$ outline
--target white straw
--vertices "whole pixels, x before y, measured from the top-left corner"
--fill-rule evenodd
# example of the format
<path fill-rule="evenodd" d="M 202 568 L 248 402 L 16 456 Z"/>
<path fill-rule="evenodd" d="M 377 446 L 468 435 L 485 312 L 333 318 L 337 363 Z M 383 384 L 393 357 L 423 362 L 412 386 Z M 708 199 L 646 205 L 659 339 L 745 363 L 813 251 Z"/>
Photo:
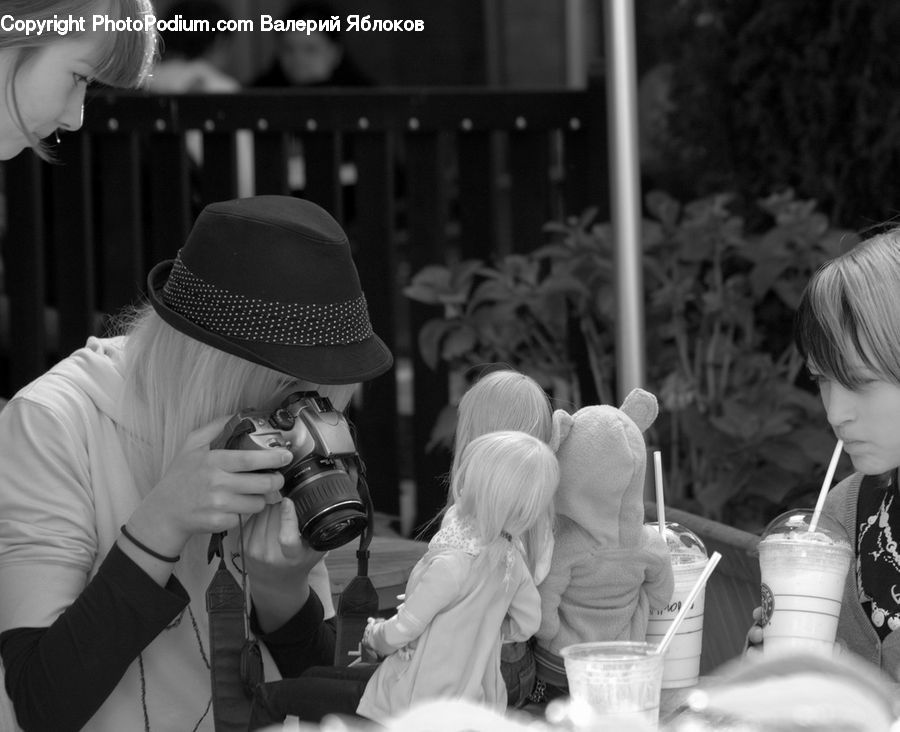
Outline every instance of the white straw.
<path fill-rule="evenodd" d="M 664 654 L 686 616 L 690 608 L 705 585 L 716 566 L 721 559 L 721 553 L 714 551 L 687 597 L 683 602 L 681 608 L 669 628 L 665 635 L 657 647 L 657 653 Z"/>
<path fill-rule="evenodd" d="M 816 527 L 824 505 L 841 453 L 843 445 L 843 441 L 839 439 L 834 449 L 820 492 L 810 523 L 808 531 L 813 532 Z"/>
<path fill-rule="evenodd" d="M 665 514 L 663 484 L 663 478 L 661 458 L 661 451 L 654 451 L 653 456 L 654 460 L 655 478 L 655 485 L 657 509 L 657 520 L 660 535 L 665 539 Z"/>

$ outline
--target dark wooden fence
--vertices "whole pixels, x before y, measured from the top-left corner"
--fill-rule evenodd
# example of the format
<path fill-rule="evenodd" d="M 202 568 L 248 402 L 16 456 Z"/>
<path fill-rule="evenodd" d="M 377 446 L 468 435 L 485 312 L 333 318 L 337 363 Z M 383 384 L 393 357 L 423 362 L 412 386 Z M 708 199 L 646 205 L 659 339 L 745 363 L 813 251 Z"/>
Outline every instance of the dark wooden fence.
<path fill-rule="evenodd" d="M 8 313 L 1 309 L 0 396 L 12 393 L 102 328 L 102 317 L 141 297 L 148 269 L 159 260 L 172 257 L 183 242 L 197 212 L 205 203 L 237 197 L 243 172 L 239 160 L 244 138 L 252 135 L 255 193 L 302 195 L 330 210 L 348 231 L 376 329 L 405 368 L 364 386 L 360 407 L 354 412 L 378 509 L 398 513 L 400 479 L 416 481 L 418 520 L 428 519 L 444 502 L 440 475 L 447 470 L 447 455 L 426 453 L 424 446 L 437 413 L 448 400 L 447 374 L 430 371 L 417 356 L 416 335 L 420 324 L 437 313 L 405 300 L 399 291 L 411 272 L 451 255 L 485 258 L 511 251 L 528 251 L 542 242 L 542 225 L 591 205 L 607 208 L 605 96 L 599 84 L 584 91 L 522 91 L 423 89 L 247 92 L 235 95 L 152 96 L 101 90 L 88 98 L 83 131 L 65 136 L 57 151 L 60 164 L 45 164 L 27 152 L 4 164 L 8 225 L 3 243 Z M 292 189 L 290 159 L 300 141 L 305 177 L 300 190 Z M 189 136 L 202 137 L 203 164 L 189 153 Z M 412 409 L 398 405 L 398 394 L 412 378 Z"/>

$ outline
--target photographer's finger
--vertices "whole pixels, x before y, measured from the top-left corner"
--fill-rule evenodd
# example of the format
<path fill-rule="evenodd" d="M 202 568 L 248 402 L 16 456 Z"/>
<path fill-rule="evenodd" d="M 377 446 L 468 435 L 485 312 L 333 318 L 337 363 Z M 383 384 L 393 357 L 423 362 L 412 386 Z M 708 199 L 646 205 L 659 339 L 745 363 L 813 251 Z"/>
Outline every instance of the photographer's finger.
<path fill-rule="evenodd" d="M 235 514 L 239 516 L 247 516 L 257 514 L 264 510 L 267 505 L 262 495 L 236 494 L 228 501 L 227 512 Z"/>
<path fill-rule="evenodd" d="M 303 549 L 297 512 L 294 503 L 290 500 L 283 498 L 280 513 L 280 521 L 278 537 L 283 553 L 286 557 L 295 557 L 299 555 Z"/>
<path fill-rule="evenodd" d="M 186 447 L 197 447 L 211 444 L 222 432 L 231 417 L 228 416 L 217 419 L 189 433 L 185 441 Z"/>
<path fill-rule="evenodd" d="M 270 499 L 272 495 L 278 494 L 284 483 L 284 476 L 279 472 L 270 470 L 261 472 L 231 472 L 227 471 L 218 478 L 217 484 L 221 487 L 237 494 L 257 495 L 263 498 L 266 504 L 276 502 Z"/>
<path fill-rule="evenodd" d="M 259 450 L 219 450 L 213 451 L 213 458 L 218 466 L 225 471 L 236 473 L 277 470 L 286 466 L 290 463 L 293 457 L 289 450 L 281 449 L 261 449 Z"/>

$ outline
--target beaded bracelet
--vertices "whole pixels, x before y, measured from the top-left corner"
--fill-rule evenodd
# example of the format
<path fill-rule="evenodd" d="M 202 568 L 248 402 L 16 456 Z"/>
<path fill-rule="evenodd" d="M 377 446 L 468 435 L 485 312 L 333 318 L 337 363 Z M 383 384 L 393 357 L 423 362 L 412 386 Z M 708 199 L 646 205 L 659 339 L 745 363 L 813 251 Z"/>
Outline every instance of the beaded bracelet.
<path fill-rule="evenodd" d="M 127 530 L 126 525 L 123 524 L 120 529 L 123 536 L 138 548 L 147 554 L 161 561 L 168 563 L 176 563 L 181 559 L 180 555 L 173 557 L 161 554 L 148 547 L 137 539 Z"/>

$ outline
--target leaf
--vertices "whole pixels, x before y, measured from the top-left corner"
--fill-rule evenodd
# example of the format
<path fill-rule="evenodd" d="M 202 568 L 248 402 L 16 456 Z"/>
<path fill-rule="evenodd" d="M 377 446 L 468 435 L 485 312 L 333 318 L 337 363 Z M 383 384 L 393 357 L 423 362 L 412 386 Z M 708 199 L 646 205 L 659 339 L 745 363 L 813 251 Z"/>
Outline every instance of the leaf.
<path fill-rule="evenodd" d="M 794 439 L 774 441 L 770 440 L 765 443 L 763 456 L 767 462 L 770 462 L 788 472 L 799 475 L 808 475 L 812 470 L 814 466 L 803 450 L 799 449 Z"/>
<path fill-rule="evenodd" d="M 673 228 L 676 224 L 680 215 L 681 207 L 679 203 L 670 195 L 662 191 L 656 190 L 649 192 L 645 197 L 645 204 L 649 213 L 666 228 Z"/>
<path fill-rule="evenodd" d="M 451 331 L 443 338 L 442 343 L 441 356 L 444 360 L 451 361 L 466 354 L 475 349 L 478 341 L 476 332 L 469 326 L 463 325 L 462 327 L 456 328 Z"/>
<path fill-rule="evenodd" d="M 426 452 L 432 452 L 442 448 L 452 452 L 454 443 L 457 421 L 457 409 L 452 405 L 445 405 L 438 414 L 425 447 Z"/>
<path fill-rule="evenodd" d="M 459 327 L 458 321 L 449 321 L 441 319 L 433 319 L 426 322 L 419 331 L 418 338 L 419 351 L 424 361 L 429 368 L 436 371 L 440 358 L 441 341 L 448 331 Z"/>
<path fill-rule="evenodd" d="M 478 259 L 470 259 L 457 263 L 451 270 L 451 286 L 454 291 L 463 291 L 468 292 L 475 276 L 484 270 L 485 266 L 483 261 Z"/>

